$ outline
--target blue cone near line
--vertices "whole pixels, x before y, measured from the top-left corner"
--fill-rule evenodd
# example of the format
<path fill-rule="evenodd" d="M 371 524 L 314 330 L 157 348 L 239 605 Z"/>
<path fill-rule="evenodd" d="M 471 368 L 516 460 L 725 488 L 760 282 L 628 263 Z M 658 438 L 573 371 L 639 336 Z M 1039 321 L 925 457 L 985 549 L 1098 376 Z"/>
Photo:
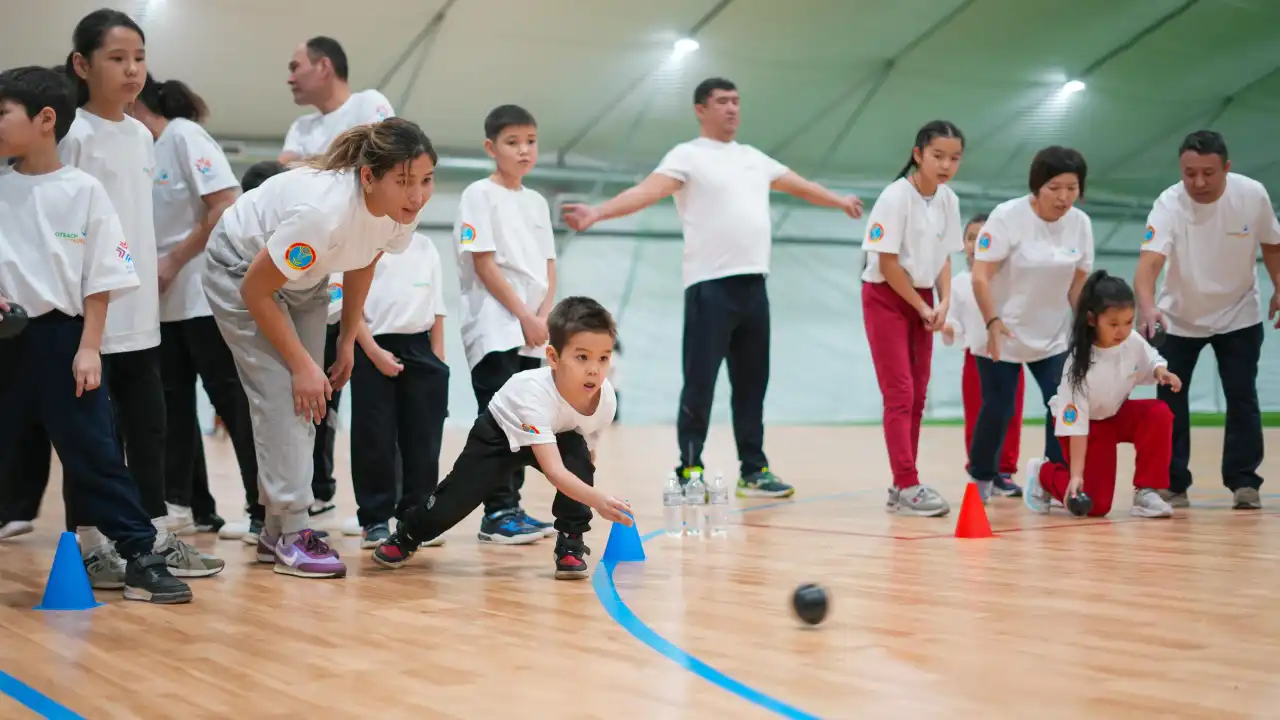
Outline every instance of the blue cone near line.
<path fill-rule="evenodd" d="M 73 532 L 64 531 L 61 535 L 41 603 L 33 609 L 45 611 L 76 611 L 92 609 L 103 605 L 96 601 L 76 536 Z"/>
<path fill-rule="evenodd" d="M 602 559 L 605 564 L 610 565 L 620 562 L 645 562 L 645 556 L 638 528 L 634 523 L 634 517 L 632 517 L 633 523 L 630 527 L 620 523 L 613 523 Z"/>

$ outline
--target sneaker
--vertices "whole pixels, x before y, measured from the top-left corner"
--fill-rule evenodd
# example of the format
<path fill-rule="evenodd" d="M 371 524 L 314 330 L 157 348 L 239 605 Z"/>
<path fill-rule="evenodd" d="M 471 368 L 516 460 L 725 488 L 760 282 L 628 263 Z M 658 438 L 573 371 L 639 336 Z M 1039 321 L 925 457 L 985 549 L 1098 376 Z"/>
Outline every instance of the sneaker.
<path fill-rule="evenodd" d="M 432 539 L 419 544 L 419 548 L 436 547 L 445 545 L 446 541 L 444 536 L 440 535 Z M 395 522 L 396 524 L 396 529 L 398 530 L 400 524 L 398 518 Z"/>
<path fill-rule="evenodd" d="M 918 484 L 909 488 L 899 489 L 895 510 L 896 512 L 925 517 L 940 517 L 948 514 L 950 510 L 949 505 L 941 495 L 931 488 L 922 484 Z"/>
<path fill-rule="evenodd" d="M 997 496 L 1017 498 L 1023 496 L 1023 490 L 1016 483 L 1012 481 L 1012 474 L 1003 473 L 992 483 L 992 493 Z"/>
<path fill-rule="evenodd" d="M 93 589 L 119 589 L 125 587 L 126 579 L 126 564 L 111 544 L 96 547 L 83 554 L 83 561 Z"/>
<path fill-rule="evenodd" d="M 482 520 L 478 538 L 482 541 L 500 544 L 519 545 L 534 543 L 543 537 L 542 531 L 538 528 L 526 524 L 519 516 L 516 510 L 504 510 L 485 516 Z"/>
<path fill-rule="evenodd" d="M 155 553 L 165 558 L 170 573 L 176 577 L 199 578 L 215 575 L 225 569 L 225 561 L 202 552 L 181 540 L 177 535 L 170 533 L 164 542 L 155 548 Z"/>
<path fill-rule="evenodd" d="M 795 491 L 793 487 L 783 482 L 767 468 L 763 468 L 760 472 L 752 473 L 739 479 L 736 493 L 738 497 L 749 498 L 783 498 L 793 496 Z"/>
<path fill-rule="evenodd" d="M 1029 462 L 1026 469 L 1027 488 L 1023 498 L 1027 508 L 1038 514 L 1049 514 L 1052 504 L 1052 497 L 1039 482 L 1039 475 L 1042 467 L 1047 462 L 1047 458 L 1036 458 Z"/>
<path fill-rule="evenodd" d="M 316 517 L 332 511 L 336 509 L 336 504 L 329 500 L 323 500 L 315 499 L 308 509 L 309 516 L 314 519 Z"/>
<path fill-rule="evenodd" d="M 188 585 L 176 578 L 169 572 L 166 559 L 159 554 L 151 553 L 130 560 L 126 566 L 124 586 L 124 599 L 163 604 L 178 604 L 192 602 L 192 593 Z"/>
<path fill-rule="evenodd" d="M 588 577 L 589 568 L 583 556 L 591 553 L 590 548 L 586 546 L 581 534 L 574 534 L 558 533 L 558 538 L 555 549 L 556 565 L 555 578 L 559 580 L 567 580 L 584 578 Z"/>
<path fill-rule="evenodd" d="M 1235 490 L 1233 494 L 1233 509 L 1247 510 L 1262 509 L 1260 493 L 1257 488 L 1246 487 Z"/>
<path fill-rule="evenodd" d="M 971 480 L 969 482 L 973 482 L 977 487 L 979 491 L 979 495 L 981 500 L 984 505 L 988 504 L 993 492 L 994 481 Z"/>
<path fill-rule="evenodd" d="M 372 558 L 377 565 L 390 569 L 397 569 L 404 565 L 423 544 L 416 540 L 406 532 L 399 528 L 386 541 L 377 547 L 372 554 Z"/>
<path fill-rule="evenodd" d="M 1186 492 L 1177 493 L 1167 489 L 1163 489 L 1157 491 L 1161 497 L 1172 507 L 1177 508 L 1187 508 L 1191 506 Z"/>
<path fill-rule="evenodd" d="M 191 536 L 196 534 L 197 530 L 191 508 L 166 503 L 167 511 L 166 524 L 170 533 L 183 536 Z"/>
<path fill-rule="evenodd" d="M 1132 507 L 1130 512 L 1130 516 L 1149 518 L 1159 518 L 1172 517 L 1174 513 L 1173 508 L 1168 502 L 1163 499 L 1157 491 L 1147 488 L 1136 488 Z"/>
<path fill-rule="evenodd" d="M 305 529 L 300 532 L 292 543 L 285 545 L 285 535 L 278 539 L 274 547 L 276 559 L 274 569 L 276 573 L 306 578 L 337 578 L 346 576 L 346 567 L 335 552 L 331 550 L 327 544 L 310 529 Z"/>
<path fill-rule="evenodd" d="M 243 540 L 245 535 L 249 532 L 251 523 L 250 519 L 245 519 L 227 523 L 218 529 L 218 536 L 221 539 L 234 540 Z"/>
<path fill-rule="evenodd" d="M 885 507 L 887 512 L 895 512 L 899 500 L 900 492 L 896 486 L 893 486 L 888 489 L 888 494 Z"/>
<path fill-rule="evenodd" d="M 33 523 L 28 521 L 8 521 L 0 525 L 0 540 L 8 539 L 31 533 L 34 529 Z"/>
<path fill-rule="evenodd" d="M 539 520 L 530 516 L 521 508 L 517 508 L 516 513 L 519 519 L 527 525 L 538 529 L 544 537 L 552 537 L 558 534 L 551 523 Z"/>
<path fill-rule="evenodd" d="M 227 522 L 216 513 L 211 513 L 207 515 L 203 515 L 193 518 L 198 533 L 218 533 Z"/>
<path fill-rule="evenodd" d="M 257 536 L 255 553 L 257 562 L 265 564 L 275 564 L 276 560 L 275 546 L 280 538 L 277 536 L 270 536 L 264 531 Z"/>
<path fill-rule="evenodd" d="M 374 549 L 389 539 L 391 533 L 388 523 L 374 523 L 362 529 L 361 549 Z"/>
<path fill-rule="evenodd" d="M 341 526 L 341 531 L 344 536 L 355 537 L 363 537 L 363 527 L 360 523 L 358 517 L 353 516 L 346 519 Z"/>

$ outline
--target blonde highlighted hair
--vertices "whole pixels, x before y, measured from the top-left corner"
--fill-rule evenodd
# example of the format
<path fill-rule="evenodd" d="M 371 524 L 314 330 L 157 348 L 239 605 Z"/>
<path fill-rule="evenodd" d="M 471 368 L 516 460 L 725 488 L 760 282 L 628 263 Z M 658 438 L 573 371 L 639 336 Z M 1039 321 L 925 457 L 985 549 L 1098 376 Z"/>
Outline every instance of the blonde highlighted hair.
<path fill-rule="evenodd" d="M 438 162 L 438 156 L 429 139 L 417 124 L 402 118 L 392 117 L 382 121 L 354 127 L 344 132 L 334 139 L 326 153 L 303 160 L 295 165 L 319 170 L 334 171 L 356 170 L 368 167 L 376 180 L 394 169 L 425 155 L 431 158 L 433 164 Z"/>

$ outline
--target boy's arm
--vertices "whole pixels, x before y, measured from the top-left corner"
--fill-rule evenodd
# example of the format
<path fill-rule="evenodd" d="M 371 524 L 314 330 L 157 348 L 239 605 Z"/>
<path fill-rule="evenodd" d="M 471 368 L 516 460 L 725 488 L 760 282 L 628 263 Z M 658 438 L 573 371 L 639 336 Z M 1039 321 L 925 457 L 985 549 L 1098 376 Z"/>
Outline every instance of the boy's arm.
<path fill-rule="evenodd" d="M 444 315 L 436 315 L 429 336 L 429 340 L 432 351 L 442 362 L 445 362 Z"/>
<path fill-rule="evenodd" d="M 516 317 L 524 322 L 534 316 L 512 286 L 503 275 L 496 262 L 496 255 L 494 251 L 472 252 L 475 273 L 490 294 L 494 296 L 504 307 Z"/>
<path fill-rule="evenodd" d="M 102 341 L 110 296 L 109 290 L 85 296 L 83 303 L 83 327 L 78 351 L 73 360 L 73 374 L 76 380 L 76 397 L 81 397 L 84 392 L 96 390 L 100 387 L 102 375 L 100 349 Z"/>
<path fill-rule="evenodd" d="M 548 290 L 536 315 L 543 319 L 547 319 L 555 304 L 557 279 L 555 263 L 555 259 L 547 259 Z"/>
<path fill-rule="evenodd" d="M 584 482 L 565 467 L 561 458 L 559 446 L 555 443 L 541 443 L 530 446 L 543 474 L 558 491 L 571 498 L 594 509 L 611 522 L 620 523 L 628 526 L 632 525 L 630 505 L 610 496 Z"/>

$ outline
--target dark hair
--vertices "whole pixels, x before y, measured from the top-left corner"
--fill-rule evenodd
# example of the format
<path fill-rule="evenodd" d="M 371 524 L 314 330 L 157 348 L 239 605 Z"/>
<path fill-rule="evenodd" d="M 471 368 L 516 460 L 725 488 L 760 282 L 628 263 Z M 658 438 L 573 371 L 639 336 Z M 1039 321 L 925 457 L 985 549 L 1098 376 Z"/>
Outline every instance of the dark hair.
<path fill-rule="evenodd" d="M 1078 178 L 1081 198 L 1085 195 L 1087 171 L 1087 164 L 1082 154 L 1076 150 L 1059 146 L 1050 146 L 1039 151 L 1034 157 L 1030 167 L 1029 178 L 1029 187 L 1033 195 L 1037 195 L 1044 185 L 1057 176 L 1069 173 L 1075 174 Z"/>
<path fill-rule="evenodd" d="M 74 57 L 79 55 L 89 62 L 93 53 L 102 47 L 107 34 L 114 28 L 123 27 L 136 32 L 145 44 L 146 38 L 141 28 L 129 15 L 116 10 L 104 8 L 90 13 L 82 18 L 73 31 L 73 49 L 65 60 L 65 73 L 76 86 L 76 107 L 83 107 L 89 100 L 89 85 L 75 72 Z"/>
<path fill-rule="evenodd" d="M 1199 130 L 1188 135 L 1183 141 L 1179 149 L 1179 156 L 1189 151 L 1201 155 L 1219 155 L 1224 163 L 1229 160 L 1227 145 L 1221 134 L 1210 130 Z"/>
<path fill-rule="evenodd" d="M 302 161 L 302 165 L 321 170 L 350 170 L 365 167 L 370 168 L 375 178 L 380 178 L 395 168 L 424 155 L 429 156 L 433 163 L 438 163 L 438 155 L 427 136 L 416 123 L 403 118 L 392 117 L 382 121 L 354 127 L 339 135 L 331 144 L 327 153 Z"/>
<path fill-rule="evenodd" d="M 616 343 L 617 331 L 614 319 L 610 312 L 594 299 L 581 296 L 572 296 L 559 301 L 550 312 L 547 322 L 549 338 L 549 343 L 558 353 L 562 352 L 570 339 L 579 333 L 590 332 L 608 334 Z"/>
<path fill-rule="evenodd" d="M 247 169 L 241 180 L 241 188 L 244 193 L 256 188 L 270 178 L 285 171 L 285 166 L 278 161 L 266 160 L 254 164 Z"/>
<path fill-rule="evenodd" d="M 339 42 L 331 37 L 323 36 L 317 36 L 307 40 L 306 45 L 309 58 L 313 64 L 322 58 L 329 58 L 336 77 L 347 82 L 349 70 L 347 55 Z"/>
<path fill-rule="evenodd" d="M 715 90 L 719 90 L 728 92 L 737 90 L 736 85 L 728 79 L 717 77 L 704 80 L 697 85 L 694 91 L 693 100 L 695 105 L 705 105 Z"/>
<path fill-rule="evenodd" d="M 1110 275 L 1106 270 L 1098 270 L 1091 274 L 1083 286 L 1077 302 L 1068 349 L 1071 365 L 1069 378 L 1071 386 L 1076 392 L 1083 392 L 1085 380 L 1093 362 L 1093 348 L 1097 335 L 1096 325 L 1089 321 L 1094 321 L 1109 309 L 1134 307 L 1135 297 L 1133 291 L 1123 279 Z"/>
<path fill-rule="evenodd" d="M 918 167 L 914 154 L 917 149 L 923 151 L 936 138 L 954 138 L 959 140 L 963 149 L 965 141 L 963 134 L 954 123 L 944 120 L 934 120 L 921 127 L 916 136 L 912 151 L 907 163 L 898 175 L 897 179 L 905 178 L 913 168 Z"/>
<path fill-rule="evenodd" d="M 173 80 L 158 82 L 148 73 L 143 87 L 137 99 L 153 112 L 169 120 L 180 118 L 200 123 L 208 114 L 208 107 L 204 100 L 181 81 Z"/>
<path fill-rule="evenodd" d="M 23 106 L 28 118 L 33 120 L 45 107 L 53 110 L 55 117 L 55 144 L 66 136 L 76 116 L 76 106 L 73 88 L 62 73 L 41 66 L 28 66 L 8 70 L 0 73 L 0 101 L 8 101 Z"/>
<path fill-rule="evenodd" d="M 531 113 L 520 106 L 508 104 L 493 109 L 486 117 L 484 124 L 484 130 L 486 138 L 495 142 L 503 130 L 515 126 L 531 126 L 536 127 L 537 123 Z"/>
<path fill-rule="evenodd" d="M 966 226 L 976 223 L 985 223 L 989 218 L 989 214 L 984 212 L 976 214 L 967 221 Z"/>

